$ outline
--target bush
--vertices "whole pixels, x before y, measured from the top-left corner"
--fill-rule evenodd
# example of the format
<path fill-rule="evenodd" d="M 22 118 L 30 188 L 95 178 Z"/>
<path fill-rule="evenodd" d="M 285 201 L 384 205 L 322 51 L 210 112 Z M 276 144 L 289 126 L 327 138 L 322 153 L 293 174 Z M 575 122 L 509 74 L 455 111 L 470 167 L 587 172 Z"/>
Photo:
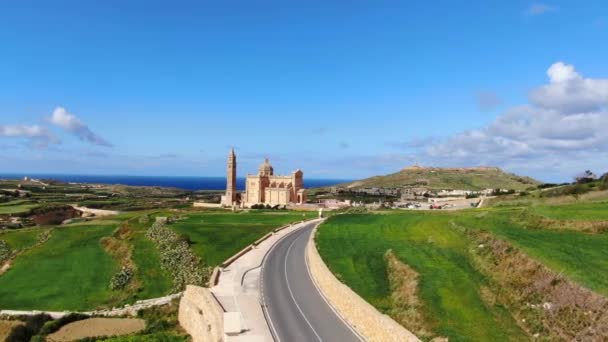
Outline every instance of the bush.
<path fill-rule="evenodd" d="M 204 286 L 209 278 L 212 269 L 202 263 L 201 259 L 196 256 L 190 249 L 188 243 L 182 240 L 178 234 L 166 227 L 164 223 L 160 222 L 155 222 L 148 230 L 146 234 L 148 238 L 155 242 L 160 252 L 161 268 L 171 274 L 173 279 L 173 291 L 176 292 L 182 291 L 186 285 L 193 285 Z"/>
<path fill-rule="evenodd" d="M 46 322 L 53 320 L 49 315 L 45 314 L 40 314 L 32 316 L 22 317 L 25 323 L 24 325 L 20 325 L 12 329 L 10 335 L 6 338 L 5 342 L 20 342 L 29 341 L 35 335 L 37 335 Z"/>
<path fill-rule="evenodd" d="M 45 323 L 38 333 L 41 335 L 46 335 L 51 334 L 57 331 L 62 327 L 70 323 L 89 318 L 89 316 L 83 314 L 75 313 L 71 313 L 58 319 L 53 321 L 49 321 Z"/>
<path fill-rule="evenodd" d="M 2 263 L 7 260 L 12 256 L 12 251 L 10 247 L 4 240 L 0 240 L 0 263 Z"/>
<path fill-rule="evenodd" d="M 123 289 L 129 282 L 132 278 L 134 273 L 130 268 L 122 266 L 124 267 L 110 279 L 110 289 L 112 290 L 116 290 Z"/>

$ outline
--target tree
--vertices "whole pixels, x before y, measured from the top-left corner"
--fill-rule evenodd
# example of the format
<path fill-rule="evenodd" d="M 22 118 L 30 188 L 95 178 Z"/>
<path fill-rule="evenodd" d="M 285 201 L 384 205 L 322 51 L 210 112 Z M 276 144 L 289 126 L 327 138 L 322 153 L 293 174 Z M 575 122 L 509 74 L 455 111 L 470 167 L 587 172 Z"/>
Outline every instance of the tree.
<path fill-rule="evenodd" d="M 587 170 L 582 173 L 576 176 L 575 178 L 575 182 L 579 184 L 582 184 L 589 183 L 597 179 L 597 177 L 592 171 L 588 170 Z"/>

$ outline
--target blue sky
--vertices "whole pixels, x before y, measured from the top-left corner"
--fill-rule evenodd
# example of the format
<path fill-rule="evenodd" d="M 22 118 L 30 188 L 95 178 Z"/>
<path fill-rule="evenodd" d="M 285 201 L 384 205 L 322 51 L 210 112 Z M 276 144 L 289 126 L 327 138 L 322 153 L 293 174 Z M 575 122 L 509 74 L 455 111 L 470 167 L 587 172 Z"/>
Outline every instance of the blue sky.
<path fill-rule="evenodd" d="M 608 4 L 604 1 L 524 1 L 246 1 L 5 1 L 0 4 L 0 172 L 25 172 L 152 175 L 223 175 L 229 145 L 237 148 L 240 175 L 253 171 L 266 155 L 280 173 L 301 167 L 310 178 L 357 178 L 393 172 L 415 162 L 437 166 L 466 166 L 490 164 L 545 180 L 566 180 L 587 167 L 599 173 L 608 171 L 608 133 L 597 128 L 608 121 Z"/>

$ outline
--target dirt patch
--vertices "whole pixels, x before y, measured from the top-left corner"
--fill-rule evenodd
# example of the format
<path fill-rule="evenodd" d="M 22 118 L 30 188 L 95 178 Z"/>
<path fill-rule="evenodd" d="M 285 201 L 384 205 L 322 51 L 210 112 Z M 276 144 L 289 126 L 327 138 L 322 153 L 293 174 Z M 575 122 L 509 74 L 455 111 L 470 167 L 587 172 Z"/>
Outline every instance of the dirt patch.
<path fill-rule="evenodd" d="M 116 336 L 131 334 L 141 331 L 145 328 L 145 321 L 141 319 L 123 319 L 101 318 L 92 318 L 71 323 L 63 327 L 58 331 L 48 336 L 46 341 L 53 342 L 67 342 L 82 339 L 89 337 Z"/>
<path fill-rule="evenodd" d="M 2 264 L 1 263 L 0 270 L 0 276 L 2 275 L 9 270 L 11 266 L 11 262 L 9 261 L 7 261 Z"/>
<path fill-rule="evenodd" d="M 399 323 L 418 336 L 424 339 L 429 339 L 434 336 L 426 323 L 423 311 L 423 306 L 419 298 L 418 293 L 419 274 L 408 265 L 399 260 L 392 250 L 388 250 L 385 255 L 385 261 L 387 265 L 388 276 L 391 293 L 391 309 L 389 315 Z"/>
<path fill-rule="evenodd" d="M 22 322 L 16 321 L 6 321 L 0 320 L 0 341 L 4 341 L 10 334 L 13 328 L 17 326 L 22 324 Z"/>
<path fill-rule="evenodd" d="M 467 234 L 473 242 L 470 250 L 475 267 L 490 278 L 490 288 L 482 289 L 482 297 L 488 305 L 499 304 L 507 308 L 523 329 L 532 337 L 550 340 L 599 341 L 608 339 L 608 298 L 584 288 L 578 285 L 534 260 L 506 241 L 499 239 L 488 233 L 468 230 Z"/>

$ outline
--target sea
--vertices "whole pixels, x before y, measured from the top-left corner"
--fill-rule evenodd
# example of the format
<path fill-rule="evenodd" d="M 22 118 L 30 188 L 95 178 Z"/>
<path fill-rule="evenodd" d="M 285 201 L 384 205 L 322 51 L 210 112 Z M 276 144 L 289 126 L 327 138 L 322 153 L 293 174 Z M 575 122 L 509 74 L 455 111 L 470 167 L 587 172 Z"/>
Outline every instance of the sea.
<path fill-rule="evenodd" d="M 170 187 L 188 190 L 226 190 L 226 178 L 222 177 L 200 177 L 178 176 L 132 176 L 110 175 L 81 175 L 59 174 L 0 174 L 0 179 L 22 179 L 26 176 L 35 179 L 50 179 L 65 182 L 100 184 L 139 186 L 151 186 Z M 304 178 L 304 184 L 305 188 L 312 188 L 330 186 L 338 184 L 350 182 L 352 180 L 342 179 L 312 179 Z M 237 178 L 237 189 L 245 191 L 245 178 Z"/>

